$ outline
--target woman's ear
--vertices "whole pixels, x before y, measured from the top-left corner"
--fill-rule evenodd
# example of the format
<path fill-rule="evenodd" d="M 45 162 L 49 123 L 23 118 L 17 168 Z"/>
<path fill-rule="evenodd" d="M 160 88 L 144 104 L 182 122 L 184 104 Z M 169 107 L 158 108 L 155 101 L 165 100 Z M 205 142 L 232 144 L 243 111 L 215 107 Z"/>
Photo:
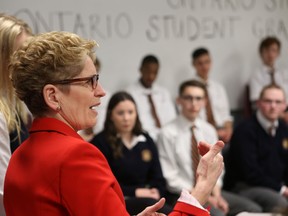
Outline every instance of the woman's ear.
<path fill-rule="evenodd" d="M 46 84 L 43 89 L 43 93 L 44 101 L 46 102 L 47 106 L 51 108 L 53 110 L 57 112 L 61 109 L 58 98 L 59 98 L 59 96 L 60 90 L 55 86 L 51 84 Z"/>

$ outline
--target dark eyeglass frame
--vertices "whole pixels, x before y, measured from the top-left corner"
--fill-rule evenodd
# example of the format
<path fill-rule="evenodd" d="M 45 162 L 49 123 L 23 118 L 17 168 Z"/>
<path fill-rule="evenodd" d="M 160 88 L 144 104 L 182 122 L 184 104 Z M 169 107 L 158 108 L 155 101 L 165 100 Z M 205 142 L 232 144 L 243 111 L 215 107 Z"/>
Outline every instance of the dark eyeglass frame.
<path fill-rule="evenodd" d="M 71 79 L 67 79 L 51 82 L 49 83 L 52 84 L 57 84 L 66 85 L 77 82 L 86 81 L 91 83 L 92 89 L 96 89 L 98 84 L 99 78 L 99 74 L 95 74 L 89 77 L 77 78 Z"/>

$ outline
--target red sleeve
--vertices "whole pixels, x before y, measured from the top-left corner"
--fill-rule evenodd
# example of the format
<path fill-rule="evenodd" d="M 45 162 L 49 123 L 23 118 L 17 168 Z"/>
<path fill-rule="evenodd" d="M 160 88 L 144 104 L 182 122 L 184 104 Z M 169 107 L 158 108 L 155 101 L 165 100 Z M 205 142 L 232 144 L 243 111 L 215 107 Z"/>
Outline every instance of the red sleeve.
<path fill-rule="evenodd" d="M 210 213 L 207 211 L 191 205 L 181 202 L 178 201 L 175 206 L 172 213 L 169 214 L 169 216 L 210 216 Z"/>
<path fill-rule="evenodd" d="M 79 216 L 88 215 L 92 216 L 101 215 L 126 216 L 130 215 L 126 212 L 124 198 L 120 187 L 111 171 L 109 166 L 106 160 L 100 151 L 92 145 L 84 143 L 72 148 L 67 154 L 60 170 L 60 189 L 61 201 L 68 211 L 70 215 Z"/>

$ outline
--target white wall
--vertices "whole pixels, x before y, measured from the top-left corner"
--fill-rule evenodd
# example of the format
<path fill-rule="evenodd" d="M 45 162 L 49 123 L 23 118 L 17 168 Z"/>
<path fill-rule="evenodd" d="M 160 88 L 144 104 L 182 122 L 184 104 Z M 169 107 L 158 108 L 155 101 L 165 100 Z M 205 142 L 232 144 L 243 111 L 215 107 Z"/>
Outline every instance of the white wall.
<path fill-rule="evenodd" d="M 281 39 L 283 47 L 279 63 L 281 67 L 288 66 L 288 0 L 144 0 L 93 0 L 81 0 L 76 1 L 66 0 L 53 0 L 45 1 L 27 0 L 23 1 L 7 0 L 0 3 L 1 11 L 18 16 L 28 22 L 36 33 L 54 30 L 62 30 L 75 32 L 87 38 L 95 39 L 100 45 L 96 52 L 103 65 L 101 77 L 102 83 L 106 89 L 112 92 L 124 87 L 139 78 L 138 70 L 140 62 L 143 56 L 151 52 L 159 57 L 161 66 L 158 82 L 169 89 L 172 95 L 176 96 L 179 83 L 189 78 L 195 73 L 191 66 L 191 51 L 200 46 L 204 46 L 210 49 L 213 59 L 213 68 L 211 76 L 225 85 L 233 109 L 241 107 L 243 88 L 248 81 L 253 68 L 259 64 L 258 51 L 259 40 L 267 35 L 275 35 Z"/>

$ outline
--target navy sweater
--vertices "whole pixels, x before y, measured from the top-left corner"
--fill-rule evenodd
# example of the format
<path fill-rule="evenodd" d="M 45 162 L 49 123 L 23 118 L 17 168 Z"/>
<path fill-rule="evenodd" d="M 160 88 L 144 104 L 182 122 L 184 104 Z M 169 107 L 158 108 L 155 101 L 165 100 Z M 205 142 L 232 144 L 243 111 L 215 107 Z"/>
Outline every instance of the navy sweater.
<path fill-rule="evenodd" d="M 259 123 L 255 115 L 250 119 L 245 121 L 236 128 L 231 139 L 228 155 L 225 165 L 226 169 L 224 180 L 224 188 L 228 190 L 233 189 L 238 182 L 243 183 L 248 186 L 260 186 L 270 188 L 279 192 L 283 184 L 288 185 L 288 129 L 285 123 L 279 120 L 279 126 L 276 131 L 276 135 L 273 137 L 266 132 Z"/>
<path fill-rule="evenodd" d="M 107 160 L 113 173 L 114 174 L 122 189 L 124 196 L 135 197 L 135 190 L 138 188 L 157 188 L 162 196 L 164 195 L 165 187 L 165 180 L 163 176 L 162 171 L 159 160 L 158 152 L 156 147 L 151 137 L 147 134 L 143 133 L 146 138 L 146 142 L 138 142 L 131 150 L 127 149 L 122 143 L 123 151 L 122 150 L 123 157 L 115 159 L 113 156 L 112 150 L 110 146 L 107 142 L 103 131 L 93 138 L 91 142 L 93 144 L 103 153 Z"/>

